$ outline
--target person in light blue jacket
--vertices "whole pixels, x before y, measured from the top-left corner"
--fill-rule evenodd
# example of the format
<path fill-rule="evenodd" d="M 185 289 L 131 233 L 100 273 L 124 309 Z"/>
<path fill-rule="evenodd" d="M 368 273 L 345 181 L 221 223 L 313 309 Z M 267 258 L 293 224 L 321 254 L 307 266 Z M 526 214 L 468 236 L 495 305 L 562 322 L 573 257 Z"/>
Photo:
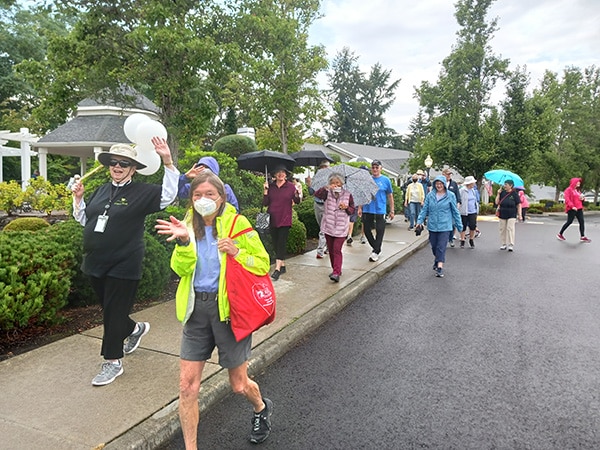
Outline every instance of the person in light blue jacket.
<path fill-rule="evenodd" d="M 459 232 L 462 231 L 462 220 L 457 205 L 456 198 L 453 192 L 447 190 L 446 185 L 446 180 L 444 176 L 439 176 L 434 179 L 433 188 L 426 196 L 425 201 L 417 220 L 416 230 L 419 234 L 423 228 L 423 224 L 427 218 L 427 227 L 429 234 L 429 241 L 435 258 L 433 268 L 437 277 L 444 277 L 443 267 L 445 260 L 446 247 L 454 226 Z"/>

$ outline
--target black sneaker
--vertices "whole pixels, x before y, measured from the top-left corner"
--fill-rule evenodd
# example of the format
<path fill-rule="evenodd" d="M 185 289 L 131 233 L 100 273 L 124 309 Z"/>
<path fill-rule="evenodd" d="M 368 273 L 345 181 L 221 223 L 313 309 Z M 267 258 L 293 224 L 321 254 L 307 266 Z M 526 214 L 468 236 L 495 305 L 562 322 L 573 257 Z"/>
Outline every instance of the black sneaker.
<path fill-rule="evenodd" d="M 285 274 L 286 272 L 286 266 L 282 266 L 279 270 L 280 274 Z"/>
<path fill-rule="evenodd" d="M 124 342 L 123 349 L 124 354 L 130 354 L 137 349 L 140 344 L 142 337 L 147 334 L 150 328 L 150 324 L 147 322 L 137 322 L 138 331 L 133 333 L 126 338 Z"/>
<path fill-rule="evenodd" d="M 274 271 L 271 275 L 272 280 L 277 281 L 279 278 L 281 273 L 280 270 L 274 270 Z"/>
<path fill-rule="evenodd" d="M 471 249 L 474 249 L 475 248 L 474 241 L 473 239 L 469 239 L 469 245 Z"/>
<path fill-rule="evenodd" d="M 254 413 L 252 421 L 252 428 L 250 436 L 250 442 L 256 444 L 264 442 L 269 437 L 271 430 L 271 416 L 273 412 L 273 405 L 272 401 L 264 397 L 263 400 L 265 407 L 260 413 Z"/>
<path fill-rule="evenodd" d="M 346 241 L 347 245 L 351 245 L 353 242 L 353 238 L 350 236 L 349 236 Z"/>
<path fill-rule="evenodd" d="M 460 242 L 460 248 L 463 249 L 465 248 L 465 242 L 466 241 L 462 240 Z"/>

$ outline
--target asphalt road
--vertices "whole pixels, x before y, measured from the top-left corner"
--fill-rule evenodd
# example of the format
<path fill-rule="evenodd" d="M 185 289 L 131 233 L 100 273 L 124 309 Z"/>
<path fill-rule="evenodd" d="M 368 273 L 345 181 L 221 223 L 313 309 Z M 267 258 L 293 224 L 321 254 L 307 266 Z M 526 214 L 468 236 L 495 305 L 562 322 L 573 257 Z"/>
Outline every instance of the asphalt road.
<path fill-rule="evenodd" d="M 263 449 L 594 449 L 600 448 L 600 305 L 598 293 L 600 215 L 586 217 L 588 236 L 598 240 L 590 244 L 579 243 L 576 224 L 566 231 L 567 242 L 558 242 L 555 237 L 565 217 L 535 219 L 525 224 L 518 224 L 515 252 L 500 251 L 496 223 L 479 222 L 483 233 L 474 250 L 448 249 L 444 279 L 436 278 L 431 269 L 433 258 L 428 247 L 418 252 L 352 304 L 257 378 L 264 395 L 274 400 L 273 431 L 269 440 L 259 446 Z M 231 395 L 200 418 L 199 449 L 234 449 L 257 448 L 246 440 L 250 429 L 251 406 L 242 398 Z M 164 450 L 183 449 L 182 438 L 174 439 Z"/>

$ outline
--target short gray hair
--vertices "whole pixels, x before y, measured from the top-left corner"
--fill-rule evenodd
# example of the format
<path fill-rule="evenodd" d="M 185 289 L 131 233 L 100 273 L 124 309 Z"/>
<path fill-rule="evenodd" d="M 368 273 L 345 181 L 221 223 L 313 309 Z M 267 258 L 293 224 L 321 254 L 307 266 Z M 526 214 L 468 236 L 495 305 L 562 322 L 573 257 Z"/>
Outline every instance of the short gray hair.
<path fill-rule="evenodd" d="M 333 172 L 328 178 L 328 183 L 331 184 L 334 179 L 336 179 L 343 185 L 345 182 L 343 175 L 339 174 L 341 173 Z"/>

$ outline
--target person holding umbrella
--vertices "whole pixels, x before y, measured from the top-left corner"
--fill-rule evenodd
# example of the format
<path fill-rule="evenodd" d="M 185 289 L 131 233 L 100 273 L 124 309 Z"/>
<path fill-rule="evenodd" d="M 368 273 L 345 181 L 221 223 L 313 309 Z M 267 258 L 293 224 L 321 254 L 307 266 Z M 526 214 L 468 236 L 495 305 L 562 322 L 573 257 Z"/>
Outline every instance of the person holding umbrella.
<path fill-rule="evenodd" d="M 263 205 L 267 207 L 267 211 L 270 215 L 270 230 L 273 244 L 276 256 L 276 265 L 271 277 L 274 281 L 279 279 L 280 275 L 286 273 L 285 261 L 287 240 L 292 223 L 292 207 L 293 203 L 300 203 L 301 199 L 297 187 L 287 179 L 288 173 L 284 165 L 278 165 L 272 170 L 272 174 L 275 179 L 272 183 L 265 181 L 264 186 Z"/>
<path fill-rule="evenodd" d="M 497 193 L 495 202 L 497 206 L 497 215 L 499 219 L 499 229 L 501 244 L 500 250 L 507 250 L 510 252 L 514 251 L 515 236 L 515 223 L 522 215 L 520 198 L 517 192 L 514 188 L 514 183 L 512 179 L 506 179 L 502 188 Z"/>
<path fill-rule="evenodd" d="M 417 224 L 415 228 L 417 234 L 420 234 L 423 229 L 423 224 L 427 218 L 427 227 L 429 235 L 429 240 L 434 257 L 433 269 L 437 277 L 444 277 L 443 267 L 445 262 L 445 257 L 446 249 L 449 238 L 455 227 L 460 233 L 462 230 L 462 221 L 454 194 L 446 188 L 447 179 L 444 175 L 436 177 L 433 184 L 433 188 L 427 195 L 423 206 L 417 220 Z"/>
<path fill-rule="evenodd" d="M 334 282 L 338 282 L 342 272 L 342 264 L 343 260 L 342 249 L 345 240 L 346 240 L 349 223 L 349 218 L 355 211 L 354 201 L 350 192 L 343 188 L 344 182 L 344 177 L 338 173 L 334 173 L 329 176 L 329 186 L 321 188 L 314 193 L 315 197 L 324 201 L 324 214 L 321 223 L 321 229 L 325 236 L 327 243 L 332 270 L 328 277 Z"/>

